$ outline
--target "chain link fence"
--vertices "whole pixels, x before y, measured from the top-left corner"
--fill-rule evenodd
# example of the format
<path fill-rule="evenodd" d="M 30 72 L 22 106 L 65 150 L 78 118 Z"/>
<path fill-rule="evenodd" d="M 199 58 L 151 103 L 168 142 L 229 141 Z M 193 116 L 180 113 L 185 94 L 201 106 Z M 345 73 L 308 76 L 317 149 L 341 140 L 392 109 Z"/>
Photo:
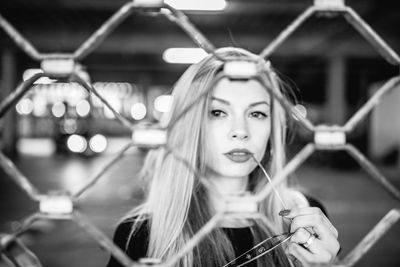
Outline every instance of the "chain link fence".
<path fill-rule="evenodd" d="M 0 26 L 12 39 L 17 46 L 33 59 L 40 62 L 43 71 L 20 83 L 16 89 L 0 103 L 0 117 L 4 116 L 21 98 L 31 90 L 33 83 L 42 77 L 47 77 L 51 79 L 67 78 L 72 82 L 78 83 L 84 90 L 100 99 L 113 113 L 118 121 L 132 132 L 132 140 L 85 185 L 75 192 L 64 191 L 54 192 L 40 192 L 6 155 L 0 152 L 0 165 L 8 175 L 33 201 L 38 203 L 38 211 L 28 216 L 14 233 L 0 233 L 0 253 L 16 266 L 42 266 L 39 259 L 24 245 L 20 238 L 31 226 L 36 221 L 45 219 L 56 220 L 72 220 L 85 230 L 97 243 L 125 266 L 174 266 L 182 256 L 191 250 L 225 218 L 242 218 L 259 220 L 267 226 L 271 223 L 265 216 L 257 211 L 258 203 L 267 197 L 279 183 L 283 181 L 317 150 L 344 150 L 357 161 L 374 180 L 396 199 L 400 201 L 400 192 L 390 182 L 355 146 L 346 142 L 346 135 L 350 132 L 378 105 L 381 98 L 400 84 L 400 77 L 396 76 L 387 81 L 344 125 L 315 125 L 301 114 L 285 97 L 276 94 L 278 86 L 275 73 L 267 60 L 281 44 L 309 18 L 315 14 L 329 15 L 333 13 L 343 16 L 390 64 L 399 66 L 400 58 L 374 30 L 350 7 L 345 5 L 344 0 L 317 0 L 301 14 L 267 46 L 256 56 L 250 56 L 244 59 L 224 59 L 217 54 L 214 46 L 189 20 L 183 12 L 176 10 L 161 0 L 134 0 L 126 3 L 97 30 L 79 47 L 72 53 L 41 53 L 5 19 L 0 14 Z M 134 262 L 73 205 L 97 183 L 112 166 L 116 165 L 131 147 L 162 148 L 186 165 L 198 176 L 203 184 L 215 194 L 220 194 L 200 173 L 166 143 L 168 130 L 174 127 L 180 116 L 166 127 L 138 127 L 116 111 L 79 72 L 79 62 L 98 47 L 122 21 L 137 11 L 151 12 L 155 16 L 164 16 L 171 22 L 177 24 L 201 48 L 224 62 L 224 69 L 209 88 L 208 92 L 221 79 L 225 77 L 232 79 L 254 79 L 263 85 L 276 102 L 282 106 L 287 113 L 295 117 L 297 123 L 312 133 L 315 141 L 308 144 L 286 164 L 284 168 L 273 177 L 272 182 L 255 195 L 223 198 L 226 204 L 224 211 L 218 213 L 199 231 L 192 238 L 180 252 L 164 262 L 157 259 L 143 259 L 139 262 Z M 334 266 L 353 266 L 400 218 L 400 208 L 393 207 L 375 226 L 347 255 Z M 193 106 L 188 105 L 181 116 Z"/>

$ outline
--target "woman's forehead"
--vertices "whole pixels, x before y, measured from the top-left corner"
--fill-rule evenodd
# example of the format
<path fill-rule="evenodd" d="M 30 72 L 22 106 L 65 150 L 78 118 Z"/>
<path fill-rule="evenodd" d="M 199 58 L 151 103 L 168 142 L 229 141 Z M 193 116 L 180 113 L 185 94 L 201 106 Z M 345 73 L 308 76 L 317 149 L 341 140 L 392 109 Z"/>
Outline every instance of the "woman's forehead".
<path fill-rule="evenodd" d="M 248 102 L 254 102 L 263 100 L 269 102 L 270 97 L 267 89 L 263 86 L 256 80 L 245 80 L 247 81 L 239 80 L 232 80 L 225 78 L 218 82 L 212 91 L 211 97 L 214 98 L 223 99 L 229 102 L 235 101 Z"/>

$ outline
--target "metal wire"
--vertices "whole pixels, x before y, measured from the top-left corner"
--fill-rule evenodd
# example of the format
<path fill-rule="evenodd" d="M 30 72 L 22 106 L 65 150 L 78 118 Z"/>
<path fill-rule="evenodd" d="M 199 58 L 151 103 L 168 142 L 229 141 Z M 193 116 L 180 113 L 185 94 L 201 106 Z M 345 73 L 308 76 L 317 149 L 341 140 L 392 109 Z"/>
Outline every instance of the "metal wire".
<path fill-rule="evenodd" d="M 292 173 L 305 161 L 309 158 L 316 148 L 314 144 L 308 144 L 294 157 L 287 164 L 280 172 L 275 175 L 272 180 L 272 183 L 267 184 L 259 193 L 257 193 L 256 197 L 258 201 L 261 201 L 266 198 L 273 188 L 277 186 L 285 180 Z"/>
<path fill-rule="evenodd" d="M 262 171 L 265 177 L 267 178 L 268 182 L 272 184 L 272 180 L 268 174 L 265 169 L 259 161 L 255 158 L 253 154 L 252 153 L 252 157 L 254 161 L 255 161 L 258 166 Z M 281 203 L 283 208 L 283 209 L 287 209 L 286 205 L 283 200 L 283 199 L 280 194 L 276 187 L 272 186 L 274 192 Z"/>
<path fill-rule="evenodd" d="M 125 266 L 136 266 L 128 256 L 118 247 L 101 231 L 86 219 L 83 215 L 78 212 L 74 212 L 73 220 L 78 223 L 81 227 L 97 241 L 100 246 L 106 249 L 121 263 Z"/>
<path fill-rule="evenodd" d="M 215 228 L 216 228 L 218 224 L 223 217 L 223 213 L 219 212 L 212 217 L 192 238 L 187 242 L 185 246 L 179 253 L 175 255 L 165 263 L 165 266 L 176 266 L 177 262 L 186 254 L 190 251 Z"/>
<path fill-rule="evenodd" d="M 378 171 L 378 169 L 366 158 L 357 148 L 350 144 L 347 144 L 345 147 L 346 151 L 355 159 L 366 172 L 370 174 L 372 178 L 373 178 L 382 186 L 394 197 L 398 200 L 400 200 L 400 191 L 388 181 L 388 179 Z"/>
<path fill-rule="evenodd" d="M 358 32 L 366 38 L 366 39 L 375 49 L 378 52 L 390 63 L 394 65 L 400 65 L 400 58 L 397 54 L 378 34 L 350 7 L 346 7 L 346 13 L 343 14 L 345 18 L 354 28 L 358 30 Z"/>
<path fill-rule="evenodd" d="M 101 102 L 111 111 L 118 121 L 127 128 L 131 130 L 135 127 L 134 126 L 133 123 L 128 120 L 115 110 L 107 100 L 97 92 L 93 85 L 85 81 L 79 74 L 73 73 L 72 75 L 72 79 L 76 81 L 77 83 L 81 85 L 90 93 L 91 93 L 101 100 Z"/>
<path fill-rule="evenodd" d="M 125 154 L 133 145 L 134 144 L 130 143 L 126 145 L 125 145 L 119 153 L 107 164 L 99 171 L 99 173 L 89 180 L 90 181 L 75 193 L 73 194 L 73 198 L 77 199 L 78 198 L 85 192 L 96 184 L 104 174 L 122 158 Z"/>
<path fill-rule="evenodd" d="M 206 188 L 210 192 L 215 196 L 216 196 L 220 199 L 223 199 L 223 196 L 221 192 L 216 188 L 214 184 L 211 180 L 206 178 L 205 174 L 202 173 L 193 167 L 185 158 L 178 154 L 175 150 L 170 148 L 167 146 L 163 147 L 166 149 L 167 153 L 171 154 L 175 159 L 179 161 L 187 167 L 200 181 Z"/>
<path fill-rule="evenodd" d="M 28 91 L 32 89 L 32 86 L 36 80 L 37 81 L 40 78 L 45 76 L 45 74 L 41 73 L 39 73 L 34 75 L 19 85 L 14 92 L 9 95 L 1 102 L 0 107 L 0 118 L 4 116 L 4 114 L 22 98 Z"/>
<path fill-rule="evenodd" d="M 265 58 L 269 57 L 287 38 L 305 22 L 316 10 L 317 9 L 313 6 L 312 6 L 308 8 L 300 15 L 286 28 L 262 51 L 260 53 L 260 57 Z"/>
<path fill-rule="evenodd" d="M 400 65 L 400 58 L 396 53 L 354 10 L 349 7 L 339 5 L 333 6 L 328 5 L 316 4 L 308 8 L 301 14 L 266 47 L 255 57 L 243 50 L 244 54 L 257 63 L 259 69 L 257 75 L 245 78 L 256 80 L 265 87 L 274 100 L 281 105 L 285 112 L 297 118 L 297 123 L 316 135 L 323 133 L 339 133 L 343 135 L 353 130 L 360 121 L 378 104 L 382 97 L 395 88 L 399 86 L 400 77 L 394 77 L 382 86 L 352 117 L 344 126 L 316 126 L 301 114 L 294 107 L 285 97 L 278 94 L 279 88 L 276 74 L 264 60 L 277 50 L 282 43 L 310 17 L 317 12 L 330 12 L 339 13 L 391 64 Z M 191 251 L 199 242 L 225 219 L 233 220 L 248 219 L 260 220 L 264 226 L 273 229 L 272 223 L 264 215 L 254 210 L 257 204 L 266 198 L 276 186 L 283 181 L 317 150 L 345 150 L 382 186 L 397 199 L 400 199 L 400 193 L 359 150 L 350 144 L 343 142 L 325 144 L 316 141 L 307 145 L 283 167 L 258 194 L 236 199 L 224 197 L 205 176 L 192 166 L 172 148 L 165 144 L 164 149 L 177 160 L 186 165 L 207 189 L 217 195 L 227 203 L 243 200 L 249 211 L 222 211 L 218 213 L 201 228 L 189 241 L 179 253 L 155 266 L 173 266 L 185 255 Z M 35 60 L 62 59 L 81 60 L 96 49 L 124 19 L 131 15 L 132 11 L 137 8 L 136 1 L 129 1 L 97 29 L 74 53 L 41 53 L 0 14 L 0 26 L 19 48 Z M 72 220 L 77 223 L 103 247 L 125 266 L 147 266 L 151 264 L 134 262 L 127 256 L 105 235 L 76 210 L 71 213 L 62 214 L 37 212 L 23 220 L 22 226 L 9 235 L 10 241 L 15 241 L 28 230 L 36 220 L 43 219 L 58 220 L 63 219 Z M 354 266 L 361 258 L 400 218 L 400 209 L 393 209 L 378 223 L 348 255 L 335 266 Z M 159 7 L 158 13 L 177 25 L 200 47 L 224 63 L 228 61 L 217 53 L 214 46 L 189 20 L 184 13 L 164 4 Z M 9 158 L 0 152 L 0 165 L 15 183 L 34 201 L 43 201 L 43 197 L 50 196 L 41 194 L 18 169 Z M 19 85 L 16 90 L 3 100 L 0 105 L 0 118 L 24 96 L 32 87 L 34 82 L 42 77 L 52 76 L 47 73 L 40 73 L 33 76 Z M 86 81 L 75 71 L 71 73 L 63 73 L 73 81 L 76 81 L 90 93 L 98 97 L 113 113 L 118 121 L 130 130 L 134 131 L 134 125 L 115 110 L 96 90 L 93 85 Z M 129 143 L 85 185 L 75 193 L 63 192 L 61 196 L 71 197 L 72 202 L 96 184 L 103 175 L 122 158 L 124 154 L 134 143 Z M 194 101 L 184 108 L 181 113 L 163 129 L 170 131 L 185 114 L 191 110 L 196 102 L 207 96 L 219 81 L 227 76 L 222 73 L 217 75 L 206 91 L 198 96 Z M 18 253 L 32 253 L 26 249 L 20 249 Z M 5 248 L 0 246 L 1 253 L 6 253 Z M 146 6 L 139 9 L 146 11 Z M 10 255 L 15 258 L 21 255 Z M 262 168 L 267 177 L 267 172 Z"/>
<path fill-rule="evenodd" d="M 206 52 L 211 53 L 218 57 L 214 52 L 215 48 L 213 44 L 192 24 L 184 13 L 180 11 L 175 9 L 169 5 L 165 3 L 165 9 L 163 9 L 159 12 L 171 21 L 175 23 L 182 28 L 182 29 L 199 47 L 204 49 Z"/>
<path fill-rule="evenodd" d="M 268 71 L 266 75 L 260 75 L 257 79 L 267 90 L 273 97 L 276 100 L 280 103 L 282 107 L 286 110 L 287 114 L 292 114 L 297 120 L 298 118 L 298 123 L 306 129 L 312 132 L 315 132 L 315 126 L 296 109 L 283 95 L 278 95 L 277 93 L 279 89 L 279 86 L 277 82 L 276 74 L 270 70 L 266 70 Z M 274 88 L 274 89 L 270 88 L 267 81 L 271 81 L 271 83 Z"/>
<path fill-rule="evenodd" d="M 369 112 L 377 105 L 378 105 L 382 97 L 387 94 L 397 86 L 400 84 L 400 77 L 394 77 L 388 81 L 363 105 L 348 121 L 343 127 L 346 132 L 348 132 L 352 131 L 359 122 L 366 117 Z"/>
<path fill-rule="evenodd" d="M 113 30 L 125 19 L 131 14 L 133 7 L 134 2 L 128 2 L 109 18 L 106 22 L 102 24 L 100 28 L 93 33 L 73 54 L 73 58 L 79 60 L 83 59 L 87 55 L 91 52 L 104 41 Z"/>
<path fill-rule="evenodd" d="M 333 266 L 354 266 L 381 237 L 393 226 L 399 221 L 400 217 L 400 209 L 393 209 L 387 213 L 370 231 L 356 246 L 344 259 L 340 261 L 340 263 Z"/>
<path fill-rule="evenodd" d="M 25 191 L 30 198 L 34 200 L 39 200 L 39 191 L 30 183 L 28 178 L 22 174 L 19 170 L 10 159 L 0 152 L 0 165 L 2 168 L 12 179 L 21 189 Z"/>
<path fill-rule="evenodd" d="M 39 53 L 33 45 L 21 34 L 1 15 L 0 16 L 0 27 L 7 33 L 17 46 L 19 46 L 26 54 L 30 56 L 34 59 L 36 60 L 40 60 L 42 59 Z"/>

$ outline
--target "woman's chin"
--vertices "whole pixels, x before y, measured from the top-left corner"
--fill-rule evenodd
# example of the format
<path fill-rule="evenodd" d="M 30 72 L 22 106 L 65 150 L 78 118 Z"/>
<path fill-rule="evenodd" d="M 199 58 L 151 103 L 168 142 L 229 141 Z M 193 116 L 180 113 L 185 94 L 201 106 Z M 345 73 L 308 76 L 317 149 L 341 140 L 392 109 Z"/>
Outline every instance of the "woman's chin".
<path fill-rule="evenodd" d="M 227 178 L 236 179 L 243 179 L 248 177 L 252 170 L 252 169 L 245 170 L 242 168 L 235 170 L 234 168 L 230 168 L 228 171 L 226 170 L 216 173 L 218 176 Z"/>

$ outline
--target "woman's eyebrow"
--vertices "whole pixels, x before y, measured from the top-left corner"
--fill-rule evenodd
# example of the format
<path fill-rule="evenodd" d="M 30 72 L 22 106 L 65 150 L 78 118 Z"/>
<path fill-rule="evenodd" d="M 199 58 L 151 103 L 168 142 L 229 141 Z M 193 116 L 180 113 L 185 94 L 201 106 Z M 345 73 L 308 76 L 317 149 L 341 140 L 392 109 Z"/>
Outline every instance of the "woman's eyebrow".
<path fill-rule="evenodd" d="M 226 100 L 219 98 L 213 96 L 212 98 L 211 96 L 211 100 L 215 100 L 223 103 L 227 105 L 230 105 L 230 102 Z"/>
<path fill-rule="evenodd" d="M 215 100 L 227 105 L 230 105 L 230 102 L 224 99 L 223 99 L 216 97 L 213 96 L 212 98 L 211 96 L 211 100 Z M 256 102 L 249 104 L 249 107 L 251 107 L 263 104 L 267 105 L 269 108 L 269 103 L 266 101 L 260 101 Z"/>
<path fill-rule="evenodd" d="M 258 101 L 260 102 L 256 102 L 249 105 L 249 107 L 251 107 L 263 104 L 267 105 L 269 108 L 269 103 L 265 101 Z"/>

